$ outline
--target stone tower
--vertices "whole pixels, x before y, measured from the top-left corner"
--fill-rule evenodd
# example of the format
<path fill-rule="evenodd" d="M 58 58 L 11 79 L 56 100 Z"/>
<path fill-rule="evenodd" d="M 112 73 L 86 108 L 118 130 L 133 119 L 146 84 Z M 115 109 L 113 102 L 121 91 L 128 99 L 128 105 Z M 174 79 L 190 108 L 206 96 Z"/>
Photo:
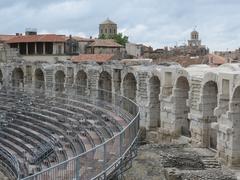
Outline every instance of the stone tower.
<path fill-rule="evenodd" d="M 111 37 L 116 34 L 117 34 L 117 24 L 112 21 L 109 18 L 107 19 L 99 25 L 99 37 L 103 36 L 103 35 L 107 38 Z"/>
<path fill-rule="evenodd" d="M 201 46 L 201 40 L 199 40 L 199 33 L 195 30 L 192 31 L 190 36 L 192 36 L 190 38 L 192 39 L 188 40 L 188 46 L 192 46 L 199 47 Z"/>

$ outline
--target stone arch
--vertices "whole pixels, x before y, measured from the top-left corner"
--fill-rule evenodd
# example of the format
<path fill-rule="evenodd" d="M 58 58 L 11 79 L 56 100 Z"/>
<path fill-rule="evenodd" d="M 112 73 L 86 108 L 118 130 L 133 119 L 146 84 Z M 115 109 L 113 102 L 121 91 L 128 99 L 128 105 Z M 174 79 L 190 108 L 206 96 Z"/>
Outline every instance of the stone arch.
<path fill-rule="evenodd" d="M 123 95 L 133 101 L 136 101 L 136 97 L 137 83 L 136 79 L 133 73 L 127 73 L 124 78 L 123 81 Z M 124 108 L 124 109 L 133 114 L 135 111 L 134 107 L 133 107 L 131 102 L 126 101 L 125 100 L 123 104 Z"/>
<path fill-rule="evenodd" d="M 35 88 L 40 89 L 45 89 L 45 85 L 44 74 L 41 68 L 37 68 L 35 71 L 34 75 L 35 83 Z"/>
<path fill-rule="evenodd" d="M 231 166 L 239 166 L 240 158 L 240 137 L 240 130 L 239 132 L 240 126 L 240 90 L 240 86 L 237 86 L 234 91 L 231 101 L 230 106 L 230 111 L 229 115 L 231 119 L 232 125 L 232 133 L 230 134 L 232 138 L 232 142 L 230 143 L 232 147 L 228 147 L 231 149 L 231 155 L 230 162 Z"/>
<path fill-rule="evenodd" d="M 152 128 L 160 127 L 161 124 L 160 119 L 160 102 L 159 98 L 160 90 L 160 81 L 158 77 L 156 76 L 152 76 L 149 81 L 149 114 L 149 118 L 150 122 L 149 127 Z"/>
<path fill-rule="evenodd" d="M 190 126 L 190 121 L 188 118 L 188 114 L 190 110 L 187 104 L 187 101 L 189 97 L 189 92 L 190 88 L 188 79 L 184 76 L 181 76 L 177 78 L 177 79 L 174 90 L 175 102 L 175 111 L 176 127 L 178 132 L 180 129 L 180 134 L 184 136 L 191 137 Z"/>
<path fill-rule="evenodd" d="M 23 87 L 24 85 L 24 73 L 22 69 L 20 68 L 15 68 L 12 72 L 12 85 L 18 87 Z"/>
<path fill-rule="evenodd" d="M 136 101 L 136 94 L 137 86 L 136 86 L 137 84 L 136 79 L 133 73 L 127 73 L 124 78 L 123 81 L 123 95 L 128 98 L 134 101 Z"/>
<path fill-rule="evenodd" d="M 202 109 L 203 119 L 204 123 L 207 123 L 207 128 L 205 128 L 206 133 L 203 134 L 205 134 L 203 138 L 204 138 L 204 142 L 206 142 L 207 147 L 211 148 L 212 149 L 216 149 L 217 147 L 217 130 L 211 128 L 211 123 L 217 122 L 217 118 L 218 117 L 214 116 L 214 111 L 217 106 L 218 102 L 218 98 L 217 100 L 218 94 L 218 87 L 216 82 L 214 81 L 208 81 L 203 85 L 202 94 L 202 103 L 201 107 Z"/>
<path fill-rule="evenodd" d="M 58 70 L 55 74 L 55 91 L 62 92 L 64 91 L 65 75 L 64 71 L 60 70 Z"/>
<path fill-rule="evenodd" d="M 83 70 L 79 70 L 76 76 L 76 91 L 77 95 L 86 95 L 87 83 L 87 75 Z"/>
<path fill-rule="evenodd" d="M 111 75 L 107 72 L 106 71 L 102 71 L 100 74 L 98 84 L 98 88 L 100 89 L 99 94 L 99 98 L 101 98 L 102 99 L 110 102 L 111 100 L 112 93 L 111 95 L 112 89 L 112 79 Z"/>

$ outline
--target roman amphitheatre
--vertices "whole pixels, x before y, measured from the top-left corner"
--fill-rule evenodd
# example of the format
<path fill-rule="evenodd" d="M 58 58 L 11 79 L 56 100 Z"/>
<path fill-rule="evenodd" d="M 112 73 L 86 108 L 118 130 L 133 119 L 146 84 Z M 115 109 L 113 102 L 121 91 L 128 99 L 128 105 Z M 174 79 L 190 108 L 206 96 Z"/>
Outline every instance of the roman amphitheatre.
<path fill-rule="evenodd" d="M 199 148 L 209 149 L 220 166 L 230 168 L 239 166 L 240 148 L 239 144 L 240 90 L 240 64 L 227 64 L 217 67 L 210 67 L 206 65 L 194 65 L 184 68 L 174 63 L 152 64 L 150 60 L 132 60 L 112 61 L 100 64 L 93 62 L 76 63 L 68 62 L 59 62 L 54 64 L 39 62 L 31 62 L 19 59 L 8 63 L 1 63 L 0 67 L 1 71 L 0 75 L 1 87 L 0 95 L 1 101 L 0 109 L 1 117 L 0 145 L 1 169 L 3 177 L 11 179 L 112 179 L 123 176 L 129 165 L 137 154 L 137 138 L 142 140 L 145 132 L 148 140 L 159 143 L 167 141 L 171 142 L 175 139 L 183 138 L 191 145 L 190 149 Z"/>

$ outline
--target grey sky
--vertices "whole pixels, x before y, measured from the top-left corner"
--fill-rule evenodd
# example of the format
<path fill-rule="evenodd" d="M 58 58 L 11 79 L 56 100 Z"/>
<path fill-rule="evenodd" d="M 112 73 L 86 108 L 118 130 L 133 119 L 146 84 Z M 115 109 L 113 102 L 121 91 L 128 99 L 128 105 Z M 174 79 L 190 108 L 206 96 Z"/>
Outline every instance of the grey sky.
<path fill-rule="evenodd" d="M 88 36 L 97 36 L 98 32 L 98 24 L 108 17 L 117 23 L 120 31 L 129 36 L 129 41 L 151 45 L 155 48 L 160 48 L 164 46 L 174 46 L 176 43 L 180 45 L 189 38 L 189 34 L 196 25 L 201 37 L 203 44 L 207 44 L 211 51 L 218 50 L 234 49 L 240 47 L 240 14 L 239 12 L 240 4 L 239 0 L 145 0 L 38 0 L 0 0 L 0 34 L 13 34 L 17 32 L 24 32 L 26 27 L 33 27 L 38 29 L 38 32 L 43 32 Z"/>

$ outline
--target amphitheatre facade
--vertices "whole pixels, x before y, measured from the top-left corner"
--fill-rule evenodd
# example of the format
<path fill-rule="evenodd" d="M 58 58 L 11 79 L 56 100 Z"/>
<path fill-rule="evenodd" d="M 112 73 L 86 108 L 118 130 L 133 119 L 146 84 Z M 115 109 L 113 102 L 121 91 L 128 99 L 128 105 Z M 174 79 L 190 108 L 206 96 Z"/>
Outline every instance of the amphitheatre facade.
<path fill-rule="evenodd" d="M 22 90 L 30 88 L 38 89 L 53 93 L 63 93 L 72 94 L 72 89 L 76 87 L 76 92 L 86 94 L 93 99 L 100 95 L 91 90 L 97 89 L 101 89 L 105 91 L 124 96 L 137 103 L 140 110 L 140 124 L 141 128 L 153 132 L 158 132 L 157 138 L 167 135 L 173 138 L 181 136 L 187 137 L 193 146 L 209 148 L 215 151 L 218 158 L 222 163 L 230 167 L 239 166 L 240 160 L 240 149 L 239 134 L 240 125 L 239 121 L 240 115 L 240 64 L 225 64 L 218 67 L 210 67 L 207 65 L 194 65 L 184 68 L 177 64 L 171 63 L 156 65 L 147 60 L 127 60 L 106 62 L 100 65 L 93 62 L 77 63 L 65 62 L 53 64 L 49 63 L 34 62 L 28 62 L 19 60 L 11 63 L 2 63 L 0 66 L 2 87 L 17 87 Z M 125 104 L 130 114 L 136 112 L 135 108 Z M 113 100 L 115 98 L 103 95 L 101 95 L 105 98 Z"/>

